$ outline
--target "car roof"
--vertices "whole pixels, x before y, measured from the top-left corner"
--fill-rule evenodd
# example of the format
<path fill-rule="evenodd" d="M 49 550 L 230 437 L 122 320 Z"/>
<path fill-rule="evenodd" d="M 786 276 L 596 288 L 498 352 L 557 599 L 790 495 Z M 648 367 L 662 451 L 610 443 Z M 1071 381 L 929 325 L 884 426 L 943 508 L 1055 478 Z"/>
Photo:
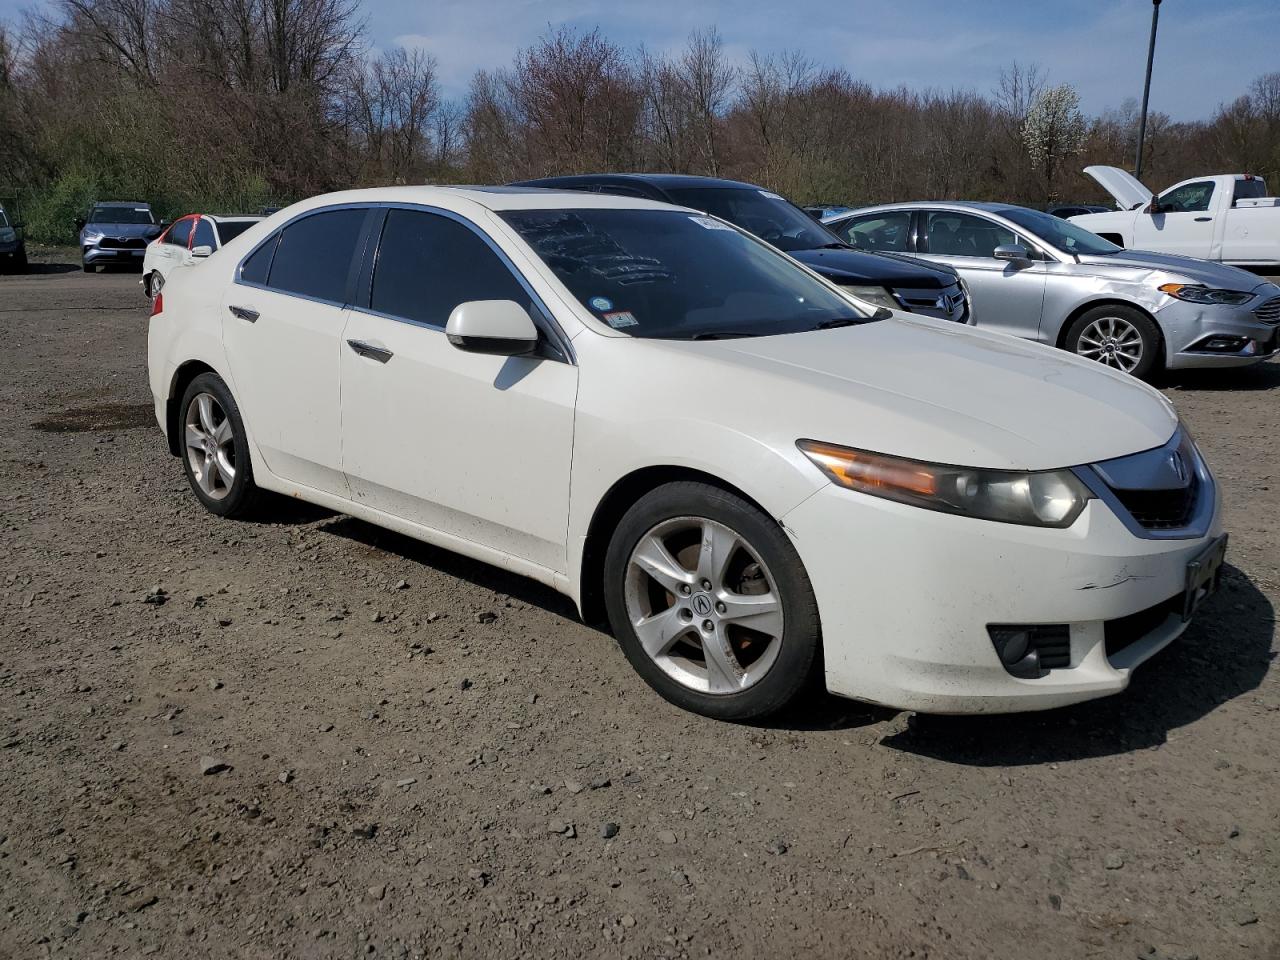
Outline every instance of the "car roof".
<path fill-rule="evenodd" d="M 250 214 L 199 214 L 199 215 L 216 223 L 231 222 L 256 222 L 265 219 L 262 215 Z"/>
<path fill-rule="evenodd" d="M 1020 211 L 1032 209 L 1015 204 L 982 201 L 948 200 L 937 201 L 915 201 L 874 205 L 853 210 L 832 219 L 845 219 L 846 217 L 876 211 L 899 209 L 903 210 L 924 209 L 976 210 L 1001 215 L 1013 211 Z"/>
<path fill-rule="evenodd" d="M 288 207 L 273 216 L 288 219 L 305 210 L 344 204 L 399 203 L 439 207 L 461 213 L 477 207 L 492 211 L 535 209 L 644 209 L 667 210 L 674 209 L 671 205 L 645 199 L 525 186 L 397 186 L 359 189 L 319 195 Z"/>
<path fill-rule="evenodd" d="M 119 200 L 104 200 L 93 203 L 93 207 L 108 206 L 120 206 L 143 207 L 150 208 L 150 204 L 143 201 Z"/>
<path fill-rule="evenodd" d="M 588 180 L 596 182 L 603 181 L 612 181 L 622 184 L 630 182 L 641 182 L 663 189 L 674 189 L 694 187 L 711 188 L 746 189 L 756 190 L 763 189 L 750 183 L 713 177 L 694 175 L 663 173 L 592 173 L 540 178 L 528 181 L 524 181 L 522 185 L 566 183 Z"/>

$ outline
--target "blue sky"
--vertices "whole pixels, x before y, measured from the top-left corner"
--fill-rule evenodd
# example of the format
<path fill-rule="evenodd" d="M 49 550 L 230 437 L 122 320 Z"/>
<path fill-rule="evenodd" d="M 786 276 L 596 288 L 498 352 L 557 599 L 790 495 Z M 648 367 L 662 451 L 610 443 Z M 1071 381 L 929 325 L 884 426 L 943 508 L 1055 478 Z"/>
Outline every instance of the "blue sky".
<path fill-rule="evenodd" d="M 1001 67 L 1013 60 L 1040 63 L 1054 81 L 1074 83 L 1088 113 L 1119 105 L 1127 96 L 1140 96 L 1151 8 L 1150 0 L 896 0 L 892 2 L 780 0 L 472 0 L 364 0 L 371 42 L 380 47 L 399 45 L 422 47 L 436 55 L 447 95 L 463 95 L 473 70 L 508 65 L 514 52 L 553 25 L 564 23 L 586 29 L 598 26 L 614 41 L 629 48 L 642 43 L 654 51 L 677 50 L 694 28 L 717 26 L 733 59 L 743 60 L 748 50 L 779 51 L 798 48 L 822 64 L 838 64 L 877 86 L 960 87 L 986 92 L 996 84 Z M 1151 106 L 1181 120 L 1207 117 L 1219 103 L 1238 97 L 1257 74 L 1280 69 L 1280 3 L 1271 0 L 1163 0 Z M 14 19 L 20 9 L 43 6 L 31 0 L 0 0 L 0 18 Z"/>

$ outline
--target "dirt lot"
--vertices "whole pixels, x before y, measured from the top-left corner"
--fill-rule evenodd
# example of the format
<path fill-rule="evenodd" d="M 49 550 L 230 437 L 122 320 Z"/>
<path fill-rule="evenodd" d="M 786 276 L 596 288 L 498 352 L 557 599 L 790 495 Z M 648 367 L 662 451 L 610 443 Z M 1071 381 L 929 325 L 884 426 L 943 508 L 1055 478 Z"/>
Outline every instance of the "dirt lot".
<path fill-rule="evenodd" d="M 1280 674 L 1273 668 L 1280 587 L 1280 363 L 1228 375 L 1185 377 L 1167 387 L 1224 483 L 1233 541 L 1226 587 L 1182 640 L 1140 671 L 1126 696 L 1043 715 L 979 719 L 914 717 L 824 698 L 772 727 L 733 726 L 680 713 L 643 687 L 609 637 L 579 623 L 567 601 L 536 585 L 348 519 L 284 503 L 273 523 L 228 523 L 200 510 L 153 423 L 144 372 L 146 313 L 136 274 L 87 275 L 51 266 L 0 284 L 0 957 L 523 957 L 1280 958 Z"/>

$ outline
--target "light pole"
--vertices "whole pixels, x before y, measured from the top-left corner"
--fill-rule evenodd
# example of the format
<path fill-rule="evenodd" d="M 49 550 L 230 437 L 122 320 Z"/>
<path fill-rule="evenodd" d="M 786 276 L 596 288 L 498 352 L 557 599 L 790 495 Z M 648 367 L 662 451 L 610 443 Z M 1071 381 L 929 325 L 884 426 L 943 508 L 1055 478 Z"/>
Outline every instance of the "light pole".
<path fill-rule="evenodd" d="M 1152 19 L 1144 87 L 1136 152 L 1135 177 L 1140 180 L 1142 175 L 1143 155 L 1151 78 L 1160 4 L 1162 0 L 1152 0 L 1153 4 Z"/>

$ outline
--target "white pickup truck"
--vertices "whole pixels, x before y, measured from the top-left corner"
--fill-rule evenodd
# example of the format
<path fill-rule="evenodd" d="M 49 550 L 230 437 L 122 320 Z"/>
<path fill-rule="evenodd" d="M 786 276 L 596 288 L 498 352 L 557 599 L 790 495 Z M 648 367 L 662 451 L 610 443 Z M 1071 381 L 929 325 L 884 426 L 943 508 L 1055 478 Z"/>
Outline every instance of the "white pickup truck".
<path fill-rule="evenodd" d="M 1069 220 L 1123 247 L 1182 255 L 1246 266 L 1267 266 L 1280 264 L 1280 198 L 1267 196 L 1266 184 L 1261 178 L 1246 174 L 1215 175 L 1189 179 L 1173 186 L 1156 197 L 1142 183 L 1121 168 L 1091 165 L 1083 170 L 1105 188 L 1116 200 L 1118 211 L 1074 216 Z"/>

